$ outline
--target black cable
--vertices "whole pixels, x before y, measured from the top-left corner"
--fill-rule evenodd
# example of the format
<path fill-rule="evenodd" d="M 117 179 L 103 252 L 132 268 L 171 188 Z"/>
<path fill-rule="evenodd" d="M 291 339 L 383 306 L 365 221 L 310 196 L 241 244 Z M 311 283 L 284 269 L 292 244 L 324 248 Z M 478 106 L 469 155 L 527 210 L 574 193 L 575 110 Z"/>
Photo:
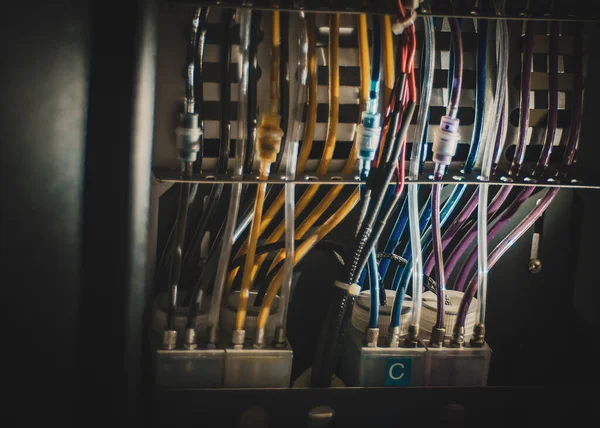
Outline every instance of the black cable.
<path fill-rule="evenodd" d="M 264 263 L 262 267 L 267 266 L 266 276 L 257 275 L 256 283 L 258 284 L 257 295 L 255 299 L 254 305 L 259 306 L 262 304 L 272 278 L 277 271 L 283 266 L 284 260 L 281 260 L 272 270 L 268 271 L 269 264 Z M 334 241 L 325 240 L 317 243 L 314 248 L 325 252 L 333 254 L 341 267 L 345 266 L 346 251 L 344 246 Z M 281 248 L 285 248 L 284 244 Z"/>
<path fill-rule="evenodd" d="M 285 12 L 280 12 L 280 71 L 279 75 L 280 81 L 280 127 L 286 132 L 288 127 L 287 125 L 289 114 L 290 87 L 289 82 L 289 14 Z M 281 141 L 281 145 L 275 161 L 270 168 L 273 174 L 279 171 L 285 147 L 286 139 L 285 134 Z"/>
<path fill-rule="evenodd" d="M 219 183 L 212 186 L 211 190 L 206 203 L 206 207 L 194 231 L 184 258 L 184 266 L 194 266 L 193 261 L 201 246 L 202 241 L 207 231 L 212 229 L 210 222 L 215 220 L 215 212 L 218 207 L 225 184 Z M 186 278 L 188 277 L 186 272 Z"/>
<path fill-rule="evenodd" d="M 262 12 L 259 10 L 251 11 L 251 28 L 249 50 L 248 54 L 250 66 L 249 69 L 249 78 L 248 93 L 247 97 L 248 105 L 247 125 L 248 135 L 245 156 L 244 169 L 244 173 L 249 175 L 252 171 L 255 154 L 255 144 L 258 120 L 257 86 L 259 74 L 257 55 L 260 35 L 260 25 Z"/>
<path fill-rule="evenodd" d="M 195 62 L 194 85 L 195 111 L 199 116 L 201 130 L 204 128 L 202 109 L 202 104 L 204 97 L 203 87 L 204 79 L 203 71 L 204 67 L 203 63 L 206 38 L 206 24 L 209 12 L 209 8 L 205 7 L 200 10 L 198 30 L 196 37 L 195 45 L 191 53 Z M 201 173 L 204 154 L 204 136 L 202 132 L 199 141 L 200 146 L 196 161 L 193 170 L 194 173 Z"/>
<path fill-rule="evenodd" d="M 187 221 L 188 203 L 190 188 L 190 182 L 180 185 L 178 216 L 177 214 L 175 241 L 175 256 L 171 265 L 169 284 L 169 297 L 167 319 L 167 330 L 171 331 L 175 330 L 175 324 L 178 288 L 181 275 L 183 248 L 185 237 L 185 232 Z M 182 174 L 188 178 L 192 171 L 192 163 L 186 162 Z"/>
<path fill-rule="evenodd" d="M 217 173 L 225 173 L 227 169 L 229 157 L 231 134 L 230 113 L 231 91 L 230 71 L 231 65 L 231 49 L 234 21 L 233 17 L 234 13 L 234 9 L 225 9 L 223 13 L 223 20 L 222 27 L 223 31 L 220 49 L 221 74 L 220 95 L 220 99 L 222 107 L 222 112 L 220 126 L 220 148 L 217 163 Z"/>
<path fill-rule="evenodd" d="M 408 261 L 404 258 L 396 254 L 380 252 L 377 254 L 378 260 L 385 258 L 396 264 L 399 266 L 404 267 L 407 265 Z M 437 294 L 436 287 L 436 283 L 434 279 L 424 274 L 423 277 L 424 281 L 423 282 L 424 286 L 430 291 L 434 292 L 434 294 Z"/>

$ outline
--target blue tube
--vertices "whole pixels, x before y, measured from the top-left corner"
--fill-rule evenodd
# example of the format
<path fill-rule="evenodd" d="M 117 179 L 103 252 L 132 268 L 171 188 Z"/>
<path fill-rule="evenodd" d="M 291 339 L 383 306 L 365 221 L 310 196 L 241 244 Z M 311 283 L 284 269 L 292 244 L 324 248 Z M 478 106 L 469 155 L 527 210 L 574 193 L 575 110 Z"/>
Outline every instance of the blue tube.
<path fill-rule="evenodd" d="M 367 269 L 369 273 L 370 290 L 371 302 L 370 307 L 369 328 L 378 328 L 379 307 L 380 303 L 380 298 L 379 293 L 380 291 L 376 257 L 375 251 L 371 251 L 368 264 L 367 265 Z"/>
<path fill-rule="evenodd" d="M 411 269 L 412 265 L 411 256 L 411 250 L 410 243 L 408 243 L 402 255 L 408 262 L 406 266 L 396 272 L 392 282 L 392 289 L 397 290 L 402 288 L 406 289 L 411 278 Z M 452 213 L 460 201 L 467 186 L 463 184 L 458 184 L 445 203 L 441 213 L 441 225 L 443 226 L 449 219 Z M 421 239 L 423 249 L 425 249 L 431 244 L 432 238 L 432 227 L 427 225 L 431 216 L 431 211 L 429 210 L 427 223 L 424 223 L 423 218 L 424 214 L 423 212 L 420 218 L 420 227 L 422 231 L 425 230 Z"/>
<path fill-rule="evenodd" d="M 379 15 L 373 15 L 372 18 L 373 46 L 373 57 L 371 75 L 371 80 L 369 98 L 372 100 L 378 100 L 379 96 L 379 92 L 381 73 L 382 49 L 381 32 L 379 19 Z"/>
<path fill-rule="evenodd" d="M 486 81 L 487 41 L 487 20 L 479 20 L 477 66 L 476 112 L 475 127 L 472 136 L 470 149 L 464 167 L 465 173 L 470 173 L 473 169 L 478 156 L 483 128 L 485 108 L 486 90 Z"/>

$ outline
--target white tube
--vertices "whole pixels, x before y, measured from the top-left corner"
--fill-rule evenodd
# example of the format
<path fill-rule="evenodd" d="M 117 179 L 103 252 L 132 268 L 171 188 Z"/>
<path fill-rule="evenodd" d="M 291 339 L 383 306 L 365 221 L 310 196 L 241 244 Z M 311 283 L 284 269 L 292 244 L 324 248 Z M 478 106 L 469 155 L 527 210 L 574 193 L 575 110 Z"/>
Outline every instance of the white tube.
<path fill-rule="evenodd" d="M 248 80 L 249 65 L 248 54 L 250 39 L 251 13 L 249 9 L 238 9 L 237 14 L 240 20 L 240 37 L 239 56 L 238 60 L 240 77 L 239 81 L 237 137 L 235 151 L 235 159 L 233 175 L 235 179 L 241 180 L 243 176 L 243 170 L 247 132 L 246 128 Z M 209 343 L 214 344 L 217 338 L 216 334 L 225 284 L 232 247 L 234 243 L 233 238 L 238 215 L 242 190 L 242 183 L 232 184 L 232 189 L 227 217 L 213 292 L 208 317 Z"/>
<path fill-rule="evenodd" d="M 478 217 L 477 227 L 478 268 L 477 277 L 479 288 L 478 302 L 479 304 L 476 325 L 485 323 L 488 279 L 488 233 L 487 228 L 488 218 L 487 213 L 489 183 L 479 185 Z M 508 48 L 506 21 L 497 21 L 498 68 L 496 85 L 495 100 L 491 117 L 497 118 L 504 106 L 506 87 L 506 77 L 508 62 Z M 480 179 L 485 182 L 489 181 L 492 163 L 496 132 L 495 127 L 488 124 L 485 134 L 483 159 Z"/>
<path fill-rule="evenodd" d="M 424 55 L 424 73 L 422 89 L 421 104 L 418 115 L 414 141 L 409 167 L 409 179 L 414 180 L 418 178 L 421 160 L 422 144 L 427 123 L 433 82 L 435 56 L 435 44 L 433 20 L 431 17 L 424 17 L 425 44 Z M 408 184 L 408 202 L 409 224 L 412 258 L 412 293 L 413 301 L 411 319 L 411 325 L 418 335 L 421 313 L 423 280 L 423 266 L 421 240 L 421 233 L 419 225 L 418 184 Z"/>
<path fill-rule="evenodd" d="M 292 102 L 292 113 L 288 121 L 286 136 L 286 141 L 284 157 L 286 161 L 286 168 L 285 177 L 287 182 L 285 186 L 285 203 L 284 207 L 285 219 L 285 240 L 286 256 L 283 268 L 283 281 L 280 294 L 278 327 L 282 333 L 281 340 L 285 339 L 285 331 L 291 288 L 294 263 L 295 244 L 295 184 L 291 181 L 295 180 L 301 126 L 303 122 L 303 118 L 306 100 L 306 86 L 308 71 L 308 35 L 303 12 L 296 15 L 301 33 L 299 39 L 299 57 L 296 87 L 296 98 Z"/>

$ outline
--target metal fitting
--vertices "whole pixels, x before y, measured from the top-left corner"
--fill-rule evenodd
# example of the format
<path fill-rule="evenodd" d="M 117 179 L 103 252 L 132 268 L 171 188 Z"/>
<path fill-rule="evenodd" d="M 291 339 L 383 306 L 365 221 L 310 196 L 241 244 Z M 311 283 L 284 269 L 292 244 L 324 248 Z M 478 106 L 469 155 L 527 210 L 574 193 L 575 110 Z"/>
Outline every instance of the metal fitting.
<path fill-rule="evenodd" d="M 474 327 L 473 331 L 473 335 L 470 341 L 470 345 L 473 347 L 483 347 L 485 343 L 485 325 L 483 324 L 476 324 Z"/>
<path fill-rule="evenodd" d="M 197 114 L 187 113 L 182 115 L 181 126 L 179 126 L 175 129 L 176 139 L 176 146 L 178 150 L 179 158 L 182 162 L 195 162 L 197 159 L 197 154 L 200 149 L 200 145 L 199 141 L 202 134 L 202 130 L 199 125 L 199 119 Z"/>
<path fill-rule="evenodd" d="M 539 273 L 542 269 L 542 264 L 541 260 L 537 259 L 533 259 L 529 261 L 528 268 L 530 273 L 535 274 Z"/>
<path fill-rule="evenodd" d="M 405 340 L 405 346 L 408 347 L 415 348 L 419 346 L 419 340 L 418 338 L 419 330 L 418 326 L 413 325 L 409 325 L 408 330 L 408 334 Z"/>
<path fill-rule="evenodd" d="M 365 340 L 365 345 L 370 348 L 374 348 L 377 347 L 379 335 L 379 328 L 368 328 L 366 329 Z"/>
<path fill-rule="evenodd" d="M 259 349 L 263 348 L 265 340 L 265 332 L 264 328 L 258 328 L 256 334 L 256 339 L 253 345 L 254 348 Z"/>
<path fill-rule="evenodd" d="M 197 348 L 196 337 L 196 332 L 194 328 L 189 328 L 185 330 L 184 347 L 187 350 L 193 350 Z"/>
<path fill-rule="evenodd" d="M 390 330 L 389 337 L 389 347 L 398 347 L 400 342 L 400 328 L 399 326 L 395 326 Z"/>
<path fill-rule="evenodd" d="M 277 326 L 275 331 L 275 335 L 273 341 L 273 346 L 276 348 L 280 348 L 285 347 L 287 343 L 286 336 L 285 328 L 280 326 Z"/>
<path fill-rule="evenodd" d="M 446 329 L 444 328 L 434 327 L 432 332 L 431 335 L 431 340 L 430 338 L 429 346 L 438 348 L 443 347 L 444 340 L 446 333 Z"/>
<path fill-rule="evenodd" d="M 450 346 L 453 348 L 461 348 L 464 346 L 465 332 L 465 328 L 458 325 L 458 322 L 455 326 L 452 338 L 450 342 Z"/>
<path fill-rule="evenodd" d="M 217 327 L 215 326 L 211 326 L 207 328 L 207 335 L 208 339 L 206 347 L 209 349 L 216 349 L 217 335 Z"/>
<path fill-rule="evenodd" d="M 177 340 L 177 331 L 175 330 L 165 330 L 163 333 L 163 339 L 162 346 L 163 344 L 163 349 L 170 350 L 175 349 Z"/>
<path fill-rule="evenodd" d="M 233 333 L 232 338 L 232 342 L 234 350 L 235 349 L 242 349 L 244 344 L 245 338 L 245 330 L 235 330 Z"/>

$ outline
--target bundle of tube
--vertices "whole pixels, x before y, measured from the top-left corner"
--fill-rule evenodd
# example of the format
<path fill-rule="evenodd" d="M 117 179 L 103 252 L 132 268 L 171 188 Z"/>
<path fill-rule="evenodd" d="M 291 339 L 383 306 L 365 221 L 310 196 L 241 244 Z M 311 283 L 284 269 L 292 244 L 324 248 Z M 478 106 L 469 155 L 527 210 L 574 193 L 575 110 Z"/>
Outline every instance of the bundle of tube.
<path fill-rule="evenodd" d="M 391 93 L 389 104 L 384 118 L 378 151 L 366 184 L 364 195 L 365 216 L 361 215 L 361 219 L 356 247 L 352 258 L 348 264 L 343 281 L 337 281 L 327 318 L 319 336 L 312 371 L 311 386 L 326 386 L 330 383 L 334 370 L 339 339 L 351 313 L 354 300 L 360 289 L 357 281 L 369 258 L 372 250 L 375 246 L 385 224 L 393 211 L 403 189 L 404 179 L 404 162 L 399 160 L 404 148 L 405 140 L 409 125 L 414 112 L 417 95 L 413 66 L 416 47 L 416 39 L 413 26 L 409 25 L 402 38 L 400 70 Z M 393 202 L 384 207 L 384 201 L 388 185 L 391 181 L 395 172 L 399 173 L 399 182 L 393 196 Z M 399 2 L 401 23 L 410 20 L 401 4 Z"/>

